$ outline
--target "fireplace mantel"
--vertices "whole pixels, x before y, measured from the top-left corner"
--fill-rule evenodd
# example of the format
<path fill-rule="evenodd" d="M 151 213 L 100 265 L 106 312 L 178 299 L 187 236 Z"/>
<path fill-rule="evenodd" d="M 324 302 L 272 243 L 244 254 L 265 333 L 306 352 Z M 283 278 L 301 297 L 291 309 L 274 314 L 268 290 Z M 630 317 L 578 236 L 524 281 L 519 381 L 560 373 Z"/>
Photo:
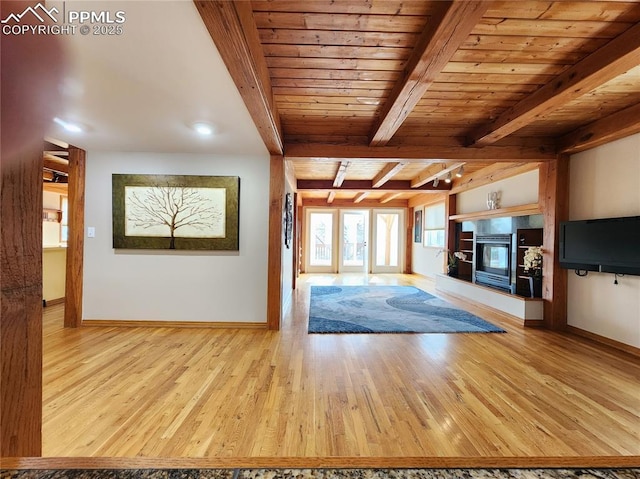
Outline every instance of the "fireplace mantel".
<path fill-rule="evenodd" d="M 510 207 L 473 212 L 471 213 L 450 215 L 448 220 L 459 222 L 465 221 L 501 217 L 506 217 L 525 216 L 539 214 L 542 212 L 538 203 L 531 203 L 533 204 L 528 204 Z"/>

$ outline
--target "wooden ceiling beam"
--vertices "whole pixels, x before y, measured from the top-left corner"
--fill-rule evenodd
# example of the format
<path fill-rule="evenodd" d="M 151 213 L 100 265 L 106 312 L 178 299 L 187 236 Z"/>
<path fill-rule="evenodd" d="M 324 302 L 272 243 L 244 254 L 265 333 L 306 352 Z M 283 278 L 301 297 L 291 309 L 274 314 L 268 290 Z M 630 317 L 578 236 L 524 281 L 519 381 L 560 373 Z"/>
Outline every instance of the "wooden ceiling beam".
<path fill-rule="evenodd" d="M 421 36 L 405 70 L 405 74 L 394 87 L 370 135 L 370 146 L 381 146 L 386 145 L 455 53 L 461 44 L 467 40 L 469 35 L 489 6 L 490 2 L 479 1 L 455 0 L 436 4 L 443 7 L 441 13 L 432 17 Z M 432 26 L 431 21 L 436 21 L 438 25 Z"/>
<path fill-rule="evenodd" d="M 400 196 L 403 192 L 392 192 L 394 193 L 389 193 L 379 199 L 381 204 L 386 204 Z"/>
<path fill-rule="evenodd" d="M 43 157 L 43 167 L 50 171 L 54 171 L 59 173 L 68 174 L 69 172 L 69 168 L 68 161 L 66 164 L 61 162 L 55 161 L 47 156 Z"/>
<path fill-rule="evenodd" d="M 44 141 L 43 150 L 47 151 L 62 152 L 66 153 L 68 155 L 69 144 L 60 140 L 50 137 L 45 137 Z"/>
<path fill-rule="evenodd" d="M 426 184 L 416 188 L 411 188 L 411 182 L 407 180 L 393 180 L 389 181 L 380 187 L 375 189 L 373 188 L 371 180 L 345 180 L 342 186 L 338 188 L 333 187 L 333 180 L 297 180 L 297 192 L 311 191 L 320 192 L 345 191 L 365 191 L 369 190 L 393 192 L 400 192 L 433 191 L 448 191 L 452 186 L 442 181 L 436 188 L 431 184 Z"/>
<path fill-rule="evenodd" d="M 494 120 L 473 131 L 469 138 L 469 146 L 483 147 L 492 144 L 592 90 L 632 68 L 640 64 L 640 23 L 637 23 L 620 35 L 576 64 L 506 111 Z"/>
<path fill-rule="evenodd" d="M 496 163 L 466 175 L 455 184 L 451 189 L 450 194 L 456 194 L 493 183 L 497 181 L 538 169 L 541 163 L 528 162 L 530 163 L 516 162 L 514 163 Z"/>
<path fill-rule="evenodd" d="M 458 146 L 395 146 L 373 147 L 362 145 L 336 145 L 320 143 L 287 144 L 285 150 L 285 157 L 290 160 L 342 160 L 347 159 L 353 162 L 360 160 L 376 161 L 416 162 L 424 163 L 435 162 L 441 163 L 446 161 L 469 162 L 508 162 L 531 161 L 535 162 L 552 160 L 556 158 L 555 142 L 553 147 L 541 142 L 539 146 L 524 145 L 496 146 L 481 148 L 470 148 Z"/>
<path fill-rule="evenodd" d="M 400 171 L 407 164 L 404 162 L 392 162 L 394 163 L 389 163 L 383 167 L 383 169 L 376 175 L 372 181 L 373 188 L 378 188 L 388 181 Z"/>
<path fill-rule="evenodd" d="M 358 203 L 360 203 L 368 197 L 370 193 L 369 191 L 362 191 L 364 192 L 360 192 L 354 197 L 353 202 L 357 204 Z"/>
<path fill-rule="evenodd" d="M 193 0 L 211 37 L 215 44 L 245 103 L 266 147 L 271 155 L 281 155 L 283 151 L 283 138 L 279 114 L 274 100 L 270 77 L 250 2 L 246 1 L 235 2 L 231 1 L 213 1 Z"/>
<path fill-rule="evenodd" d="M 348 161 L 344 160 L 340 164 L 334 180 L 333 186 L 336 187 L 340 187 L 345 179 L 349 165 L 352 164 Z"/>
<path fill-rule="evenodd" d="M 393 208 L 406 208 L 408 205 L 408 200 L 400 199 L 391 200 L 385 204 L 381 204 L 380 200 L 376 199 L 369 199 L 357 204 L 352 201 L 354 200 L 346 199 L 336 199 L 332 204 L 328 204 L 325 199 L 319 198 L 302 198 L 302 206 L 311 207 L 356 208 L 374 208 L 378 207 Z"/>
<path fill-rule="evenodd" d="M 558 143 L 558 150 L 562 153 L 574 153 L 586 150 L 640 132 L 640 103 L 603 118 L 595 121 L 559 138 Z"/>
<path fill-rule="evenodd" d="M 442 166 L 434 165 L 430 166 L 424 170 L 417 176 L 411 180 L 411 186 L 415 188 L 419 187 L 438 178 L 443 179 L 443 175 L 452 171 L 458 169 L 465 164 L 462 162 L 457 162 L 450 165 L 442 164 Z"/>

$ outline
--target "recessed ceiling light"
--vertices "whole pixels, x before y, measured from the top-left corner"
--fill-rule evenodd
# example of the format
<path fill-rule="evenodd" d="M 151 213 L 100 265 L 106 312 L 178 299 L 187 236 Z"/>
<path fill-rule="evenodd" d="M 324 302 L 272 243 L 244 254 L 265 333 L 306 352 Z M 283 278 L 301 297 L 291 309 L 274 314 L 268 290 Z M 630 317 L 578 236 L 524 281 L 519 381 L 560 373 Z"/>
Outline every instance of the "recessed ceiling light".
<path fill-rule="evenodd" d="M 193 128 L 199 135 L 206 136 L 212 135 L 214 131 L 213 127 L 209 124 L 205 122 L 195 122 L 192 126 Z"/>
<path fill-rule="evenodd" d="M 66 121 L 56 117 L 53 118 L 54 123 L 55 123 L 63 127 L 66 131 L 74 133 L 79 133 L 83 132 L 83 128 L 79 124 Z"/>

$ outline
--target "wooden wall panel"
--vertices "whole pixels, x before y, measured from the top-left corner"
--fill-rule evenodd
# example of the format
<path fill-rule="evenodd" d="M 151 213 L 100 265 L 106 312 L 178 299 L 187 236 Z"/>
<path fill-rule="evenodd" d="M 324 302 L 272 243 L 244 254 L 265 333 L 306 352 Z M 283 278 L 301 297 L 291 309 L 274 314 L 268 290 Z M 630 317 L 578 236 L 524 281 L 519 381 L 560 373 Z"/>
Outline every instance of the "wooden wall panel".
<path fill-rule="evenodd" d="M 41 456 L 42 392 L 42 149 L 40 144 L 25 150 L 8 166 L 3 150 L 0 197 L 1 226 L 0 231 L 0 361 L 1 365 L 0 382 L 0 456 Z M 6 145 L 4 137 L 1 144 Z"/>
<path fill-rule="evenodd" d="M 279 330 L 282 313 L 282 273 L 283 215 L 285 188 L 285 164 L 282 156 L 275 155 L 270 158 L 270 194 L 269 217 L 268 262 L 267 307 L 267 329 Z"/>

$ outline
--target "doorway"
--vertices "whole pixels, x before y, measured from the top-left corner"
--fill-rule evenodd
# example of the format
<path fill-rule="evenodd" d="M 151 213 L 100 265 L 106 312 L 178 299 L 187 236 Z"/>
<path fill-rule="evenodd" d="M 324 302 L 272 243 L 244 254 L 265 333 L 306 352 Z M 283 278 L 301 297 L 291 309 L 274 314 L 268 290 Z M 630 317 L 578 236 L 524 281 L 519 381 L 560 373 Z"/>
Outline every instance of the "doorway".
<path fill-rule="evenodd" d="M 368 244 L 370 235 L 369 232 L 369 220 L 370 212 L 367 210 L 340 210 L 340 261 L 338 271 L 340 273 L 352 272 L 367 273 L 369 270 L 369 261 Z"/>
<path fill-rule="evenodd" d="M 404 228 L 404 209 L 314 209 L 308 208 L 306 212 L 305 271 L 311 273 L 401 273 L 404 266 L 403 262 L 405 245 L 402 240 Z"/>
<path fill-rule="evenodd" d="M 403 270 L 403 264 L 402 260 L 404 252 L 404 245 L 402 241 L 402 234 L 404 230 L 404 210 L 380 209 L 373 211 L 373 222 L 372 240 L 373 258 L 371 270 L 372 273 L 401 273 Z"/>

